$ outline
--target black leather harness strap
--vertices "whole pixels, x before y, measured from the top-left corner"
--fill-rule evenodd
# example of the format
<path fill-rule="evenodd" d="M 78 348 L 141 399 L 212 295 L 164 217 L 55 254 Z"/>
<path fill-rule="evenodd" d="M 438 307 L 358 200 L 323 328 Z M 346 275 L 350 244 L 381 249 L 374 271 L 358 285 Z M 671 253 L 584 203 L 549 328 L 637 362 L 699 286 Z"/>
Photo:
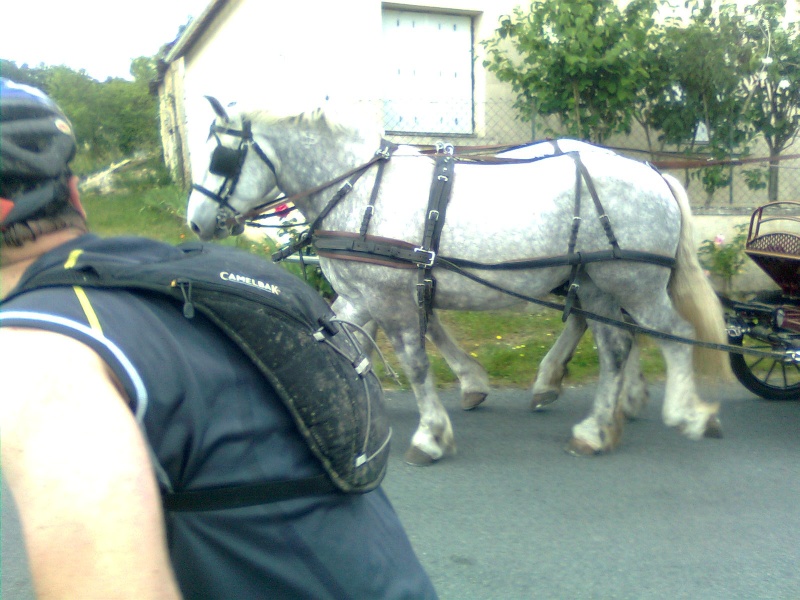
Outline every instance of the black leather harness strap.
<path fill-rule="evenodd" d="M 454 174 L 453 149 L 452 145 L 440 146 L 443 153 L 436 156 L 433 179 L 430 192 L 424 229 L 421 245 L 415 251 L 428 254 L 429 260 L 418 265 L 417 302 L 419 308 L 420 330 L 420 342 L 424 347 L 428 317 L 432 310 L 433 301 L 435 290 L 435 280 L 432 273 L 435 262 L 450 196 Z"/>
<path fill-rule="evenodd" d="M 463 160 L 452 156 L 452 146 L 438 145 L 433 176 L 421 244 L 417 246 L 405 241 L 369 235 L 367 231 L 372 216 L 381 178 L 383 163 L 376 177 L 376 181 L 358 233 L 316 230 L 316 226 L 327 211 L 316 219 L 305 243 L 311 242 L 319 256 L 336 259 L 352 260 L 396 268 L 418 268 L 417 301 L 419 309 L 421 345 L 424 345 L 428 317 L 432 310 L 435 291 L 434 268 L 440 268 L 461 274 L 487 286 L 531 302 L 539 301 L 502 288 L 464 270 L 509 271 L 564 266 L 572 266 L 562 319 L 566 320 L 573 310 L 585 314 L 578 307 L 577 294 L 578 288 L 577 279 L 581 269 L 589 263 L 619 260 L 659 265 L 670 269 L 675 267 L 675 257 L 636 250 L 624 250 L 620 247 L 591 177 L 578 152 L 564 152 L 554 143 L 555 156 L 569 156 L 575 163 L 574 215 L 566 255 L 516 260 L 499 263 L 487 263 L 451 257 L 439 256 L 439 244 L 453 181 L 455 163 Z M 576 251 L 581 221 L 581 201 L 584 183 L 592 200 L 611 249 L 586 252 Z"/>
<path fill-rule="evenodd" d="M 576 168 L 573 219 L 567 253 L 568 257 L 574 256 L 581 222 L 580 209 L 582 189 L 583 175 L 578 164 L 580 158 L 576 156 Z M 566 321 L 577 300 L 577 293 L 579 286 L 576 281 L 579 273 L 582 267 L 582 262 L 578 260 L 573 263 L 568 283 L 567 292 L 562 315 L 562 322 Z M 560 153 L 560 148 L 556 147 L 556 151 Z"/>
<path fill-rule="evenodd" d="M 383 160 L 378 163 L 378 166 L 376 176 L 368 205 L 365 210 L 360 228 L 360 234 L 362 238 L 366 238 L 367 233 L 370 221 L 375 211 L 375 205 L 381 184 L 385 166 L 387 161 Z"/>
<path fill-rule="evenodd" d="M 307 196 L 324 190 L 348 177 L 350 178 L 340 188 L 302 234 L 296 242 L 283 247 L 272 255 L 273 262 L 278 262 L 297 252 L 304 247 L 311 243 L 314 233 L 324 219 L 353 188 L 358 179 L 375 163 L 379 162 L 379 170 L 374 183 L 371 198 L 371 203 L 376 198 L 385 162 L 389 160 L 393 151 L 398 147 L 393 143 L 383 140 L 381 147 L 369 161 L 341 176 L 327 183 L 300 194 L 283 199 L 287 203 L 298 198 Z"/>
<path fill-rule="evenodd" d="M 452 257 L 440 257 L 456 267 L 483 270 L 521 270 L 560 266 L 577 266 L 595 262 L 621 260 L 654 264 L 670 268 L 676 266 L 674 257 L 654 253 L 620 248 L 588 172 L 575 152 L 561 153 L 572 156 L 576 163 L 575 212 L 566 255 L 508 261 L 501 263 L 487 263 Z M 321 230 L 315 231 L 312 240 L 315 249 L 320 256 L 385 264 L 397 268 L 419 268 L 422 273 L 429 273 L 435 267 L 449 268 L 438 260 L 437 252 L 452 181 L 454 164 L 460 160 L 443 154 L 438 160 L 431 189 L 422 243 L 418 246 L 406 241 L 369 235 L 363 232 L 356 233 Z M 591 195 L 612 249 L 587 252 L 575 252 L 581 220 L 579 216 L 583 181 Z"/>
<path fill-rule="evenodd" d="M 358 233 L 321 230 L 317 230 L 312 237 L 312 243 L 317 254 L 322 257 L 374 263 L 395 268 L 413 269 L 427 262 L 429 254 L 418 251 L 418 246 L 405 241 L 366 234 L 362 236 Z"/>
<path fill-rule="evenodd" d="M 213 122 L 209 134 L 209 141 L 213 136 L 217 142 L 217 146 L 213 151 L 209 168 L 209 172 L 224 179 L 217 191 L 210 190 L 201 185 L 193 183 L 191 187 L 216 202 L 220 207 L 225 208 L 235 215 L 240 214 L 229 202 L 235 191 L 248 150 L 250 147 L 272 173 L 277 184 L 277 172 L 274 164 L 255 140 L 252 133 L 252 125 L 250 120 L 243 118 L 241 129 L 220 126 Z M 236 149 L 223 146 L 218 134 L 226 135 L 239 138 L 239 144 Z"/>
<path fill-rule="evenodd" d="M 312 242 L 318 255 L 333 258 L 368 262 L 406 269 L 425 267 L 430 261 L 431 255 L 417 246 L 405 241 L 368 235 L 362 240 L 359 234 L 353 233 L 318 230 L 313 237 Z M 462 269 L 470 269 L 490 271 L 511 271 L 594 263 L 616 260 L 653 264 L 669 268 L 675 268 L 675 257 L 647 252 L 621 249 L 617 255 L 611 250 L 604 250 L 588 252 L 576 252 L 570 255 L 564 255 L 516 260 L 499 263 L 487 263 L 452 257 L 437 255 L 434 260 L 434 267 L 448 269 L 448 263 Z"/>

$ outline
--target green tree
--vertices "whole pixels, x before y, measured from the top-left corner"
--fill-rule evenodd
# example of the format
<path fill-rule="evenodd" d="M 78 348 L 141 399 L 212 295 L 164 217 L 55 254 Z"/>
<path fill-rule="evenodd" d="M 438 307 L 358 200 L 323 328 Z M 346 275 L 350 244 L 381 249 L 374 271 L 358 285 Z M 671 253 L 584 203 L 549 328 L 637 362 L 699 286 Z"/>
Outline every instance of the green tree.
<path fill-rule="evenodd" d="M 40 88 L 44 87 L 44 83 L 41 76 L 41 70 L 29 68 L 27 64 L 18 67 L 15 62 L 0 58 L 0 76 L 10 79 L 18 83 L 30 85 Z"/>
<path fill-rule="evenodd" d="M 158 150 L 160 141 L 158 106 L 156 98 L 150 94 L 149 84 L 155 77 L 155 60 L 141 56 L 132 62 L 131 71 L 134 81 L 119 79 L 109 80 L 102 84 L 99 99 L 100 109 L 105 114 L 114 115 L 114 119 L 109 119 L 105 126 L 107 137 L 113 141 L 113 145 L 122 155 L 127 156 L 136 152 L 152 152 Z"/>
<path fill-rule="evenodd" d="M 751 60 L 752 50 L 743 33 L 743 17 L 734 4 L 723 4 L 718 8 L 709 0 L 699 0 L 687 4 L 691 11 L 687 24 L 678 19 L 669 19 L 658 45 L 656 61 L 664 75 L 649 84 L 662 86 L 656 95 L 650 116 L 649 125 L 660 132 L 660 141 L 691 154 L 697 151 L 694 140 L 696 129 L 701 123 L 709 133 L 707 152 L 715 159 L 727 158 L 736 151 L 745 155 L 749 150 L 749 144 L 757 132 L 744 113 L 749 101 L 749 95 L 742 85 L 742 78 L 748 71 Z M 711 166 L 692 173 L 702 184 L 707 194 L 707 204 L 711 201 L 714 191 L 731 183 L 730 172 L 719 166 Z M 689 171 L 685 184 L 689 184 Z"/>
<path fill-rule="evenodd" d="M 141 57 L 132 61 L 131 68 L 132 81 L 119 78 L 110 78 L 100 83 L 82 70 L 77 71 L 65 66 L 18 67 L 13 61 L 0 60 L 0 72 L 6 77 L 41 88 L 55 100 L 70 118 L 80 147 L 79 155 L 74 164 L 78 172 L 93 170 L 137 153 L 153 154 L 159 152 L 160 144 L 158 105 L 156 97 L 150 94 L 150 83 L 156 76 L 155 58 Z"/>
<path fill-rule="evenodd" d="M 746 16 L 743 23 L 743 34 L 753 51 L 749 72 L 743 77 L 742 84 L 752 98 L 745 108 L 745 117 L 755 130 L 762 134 L 769 149 L 768 200 L 775 201 L 779 198 L 779 156 L 797 137 L 800 132 L 800 24 L 796 22 L 785 23 L 785 0 L 760 0 L 745 9 Z"/>
<path fill-rule="evenodd" d="M 634 115 L 634 102 L 649 76 L 646 67 L 651 50 L 649 39 L 655 27 L 654 15 L 658 5 L 657 0 L 633 0 L 622 11 L 614 0 L 543 0 L 532 3 L 528 12 L 516 7 L 512 15 L 502 17 L 494 36 L 482 43 L 488 53 L 484 65 L 502 81 L 509 82 L 517 96 L 515 104 L 523 119 L 531 119 L 535 114 L 557 115 L 570 135 L 600 143 L 614 133 L 629 133 Z"/>

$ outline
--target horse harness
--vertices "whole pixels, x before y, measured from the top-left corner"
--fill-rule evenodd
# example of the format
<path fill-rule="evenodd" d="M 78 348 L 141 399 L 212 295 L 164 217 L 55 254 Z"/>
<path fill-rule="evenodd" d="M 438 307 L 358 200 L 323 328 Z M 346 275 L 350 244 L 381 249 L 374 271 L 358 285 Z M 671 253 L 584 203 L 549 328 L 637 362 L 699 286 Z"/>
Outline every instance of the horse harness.
<path fill-rule="evenodd" d="M 565 320 L 576 307 L 577 277 L 586 263 L 614 260 L 645 262 L 671 268 L 675 266 L 675 259 L 664 255 L 646 252 L 626 250 L 620 247 L 588 171 L 577 152 L 562 152 L 554 141 L 555 154 L 531 159 L 492 157 L 463 158 L 454 156 L 454 147 L 449 144 L 438 144 L 434 155 L 435 163 L 422 239 L 419 244 L 367 234 L 380 181 L 380 171 L 376 178 L 370 201 L 365 210 L 359 233 L 317 230 L 322 215 L 316 219 L 300 242 L 273 255 L 273 260 L 279 260 L 297 251 L 301 246 L 311 242 L 318 255 L 326 258 L 351 260 L 398 268 L 418 268 L 417 303 L 419 308 L 421 344 L 424 344 L 428 318 L 432 310 L 435 293 L 434 267 L 450 270 L 488 287 L 531 302 L 543 303 L 543 301 L 510 292 L 467 270 L 518 270 L 570 265 L 571 269 L 564 306 L 556 305 L 563 309 L 562 319 Z M 484 162 L 504 164 L 523 162 L 532 162 L 559 155 L 567 155 L 574 160 L 576 167 L 576 180 L 573 221 L 566 255 L 495 263 L 486 263 L 439 255 L 439 244 L 452 187 L 455 162 Z M 610 246 L 609 250 L 589 252 L 575 252 L 581 220 L 579 207 L 584 183 L 591 197 Z M 324 211 L 327 215 L 332 207 L 330 202 Z"/>
<path fill-rule="evenodd" d="M 231 212 L 232 216 L 218 216 L 219 225 L 241 224 L 258 219 L 266 209 L 282 202 L 290 202 L 325 190 L 340 182 L 344 183 L 297 241 L 272 254 L 276 263 L 312 243 L 319 256 L 364 262 L 397 268 L 418 268 L 417 299 L 420 317 L 420 343 L 424 348 L 428 317 L 432 310 L 435 289 L 434 266 L 449 270 L 487 287 L 527 302 L 562 311 L 564 321 L 572 312 L 609 325 L 658 338 L 730 352 L 753 354 L 774 357 L 772 353 L 722 344 L 692 340 L 646 328 L 631 322 L 598 315 L 576 306 L 577 276 L 584 265 L 594 262 L 621 260 L 649 263 L 674 269 L 676 259 L 663 255 L 620 248 L 587 169 L 576 152 L 563 152 L 553 140 L 554 154 L 530 159 L 506 158 L 495 156 L 455 157 L 452 145 L 437 144 L 435 151 L 435 168 L 421 244 L 367 234 L 385 166 L 397 146 L 385 140 L 372 158 L 365 163 L 321 185 L 290 197 L 282 197 L 264 203 L 243 214 L 227 202 L 235 190 L 248 149 L 252 148 L 277 179 L 275 166 L 253 138 L 250 122 L 244 119 L 241 131 L 213 124 L 209 136 L 214 136 L 219 143 L 212 155 L 209 171 L 225 178 L 217 193 L 196 184 L 192 187 Z M 558 155 L 568 155 L 574 160 L 576 167 L 575 208 L 567 255 L 494 263 L 485 263 L 438 255 L 438 248 L 453 179 L 455 162 L 507 164 L 536 161 Z M 520 270 L 569 265 L 572 269 L 563 305 L 508 290 L 468 270 Z M 322 221 L 353 188 L 358 179 L 377 162 L 378 170 L 358 233 L 319 230 Z M 611 248 L 603 251 L 575 252 L 580 224 L 581 189 L 584 182 L 593 201 Z M 233 149 L 222 146 L 218 133 L 240 137 L 239 148 Z"/>

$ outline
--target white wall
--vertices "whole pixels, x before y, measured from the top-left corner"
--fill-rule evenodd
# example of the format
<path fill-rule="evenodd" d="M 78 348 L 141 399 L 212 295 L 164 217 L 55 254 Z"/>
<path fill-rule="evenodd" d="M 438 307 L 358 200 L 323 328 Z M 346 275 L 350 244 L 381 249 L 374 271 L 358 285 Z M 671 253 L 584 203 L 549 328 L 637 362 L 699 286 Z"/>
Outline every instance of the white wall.
<path fill-rule="evenodd" d="M 194 156 L 202 156 L 213 113 L 204 96 L 213 95 L 225 105 L 233 101 L 244 106 L 296 112 L 329 104 L 375 103 L 380 97 L 380 87 L 375 78 L 380 62 L 381 6 L 377 0 L 352 0 L 342 3 L 319 0 L 287 1 L 233 0 L 216 19 L 213 26 L 186 56 L 184 88 L 190 159 Z"/>

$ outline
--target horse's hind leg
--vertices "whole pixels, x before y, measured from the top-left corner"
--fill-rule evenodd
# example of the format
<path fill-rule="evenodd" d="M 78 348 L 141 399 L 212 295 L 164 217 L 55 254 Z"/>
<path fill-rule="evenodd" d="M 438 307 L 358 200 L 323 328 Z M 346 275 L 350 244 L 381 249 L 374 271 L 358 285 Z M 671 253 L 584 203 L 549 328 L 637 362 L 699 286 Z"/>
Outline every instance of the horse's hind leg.
<path fill-rule="evenodd" d="M 531 410 L 538 410 L 558 399 L 561 392 L 563 380 L 567 373 L 567 365 L 572 358 L 577 345 L 587 329 L 586 319 L 581 315 L 573 313 L 567 319 L 564 330 L 541 362 L 533 385 L 531 406 Z M 639 347 L 634 338 L 631 346 L 630 355 L 625 364 L 620 398 L 622 411 L 627 418 L 635 418 L 649 399 L 646 383 L 640 369 L 639 354 Z M 623 318 L 620 312 L 618 318 Z"/>
<path fill-rule="evenodd" d="M 591 455 L 613 450 L 621 440 L 624 421 L 624 417 L 620 400 L 626 363 L 629 358 L 634 336 L 629 331 L 592 320 L 590 326 L 598 352 L 599 362 L 599 376 L 592 410 L 585 419 L 573 427 L 571 439 L 567 448 L 569 452 L 579 455 Z M 591 280 L 584 278 L 580 286 L 579 297 L 582 308 L 599 315 L 617 317 L 620 313 L 620 308 L 611 296 L 600 291 Z"/>
<path fill-rule="evenodd" d="M 693 373 L 692 348 L 688 345 L 661 340 L 661 348 L 665 359 L 667 374 L 662 417 L 665 424 L 676 428 L 691 439 L 699 439 L 705 437 L 717 438 L 722 437 L 722 429 L 718 418 L 719 404 L 703 402 L 697 393 Z M 691 337 L 691 332 L 686 332 L 683 336 Z"/>
<path fill-rule="evenodd" d="M 623 373 L 623 382 L 620 394 L 621 408 L 624 415 L 629 419 L 633 419 L 637 417 L 642 409 L 649 401 L 649 394 L 646 382 L 641 370 L 640 357 L 640 345 L 634 336 L 628 358 L 626 361 Z"/>
<path fill-rule="evenodd" d="M 696 439 L 703 437 L 721 437 L 721 428 L 717 415 L 719 408 L 717 403 L 707 403 L 700 399 L 695 383 L 692 345 L 656 338 L 665 360 L 666 370 L 665 396 L 662 411 L 662 418 L 666 425 L 676 427 L 689 438 Z M 662 298 L 626 307 L 629 313 L 642 325 L 666 333 L 689 339 L 694 338 L 694 328 L 678 314 L 668 296 L 664 294 Z"/>
<path fill-rule="evenodd" d="M 589 455 L 603 453 L 614 449 L 621 440 L 624 422 L 624 415 L 620 398 L 625 362 L 627 361 L 633 336 L 611 326 L 595 324 L 592 328 L 599 355 L 600 375 L 595 391 L 594 403 L 590 415 L 573 427 L 572 436 L 567 448 L 569 452 L 578 455 Z"/>
<path fill-rule="evenodd" d="M 556 401 L 561 391 L 563 379 L 567 372 L 567 364 L 571 359 L 580 340 L 587 328 L 586 319 L 580 315 L 572 314 L 568 318 L 561 334 L 540 363 L 532 389 L 531 410 L 537 410 Z"/>
<path fill-rule="evenodd" d="M 488 376 L 484 368 L 461 348 L 456 343 L 449 334 L 435 312 L 429 316 L 427 332 L 430 341 L 436 346 L 451 369 L 459 379 L 461 391 L 461 402 L 463 410 L 469 410 L 473 409 L 483 402 L 490 391 Z"/>

